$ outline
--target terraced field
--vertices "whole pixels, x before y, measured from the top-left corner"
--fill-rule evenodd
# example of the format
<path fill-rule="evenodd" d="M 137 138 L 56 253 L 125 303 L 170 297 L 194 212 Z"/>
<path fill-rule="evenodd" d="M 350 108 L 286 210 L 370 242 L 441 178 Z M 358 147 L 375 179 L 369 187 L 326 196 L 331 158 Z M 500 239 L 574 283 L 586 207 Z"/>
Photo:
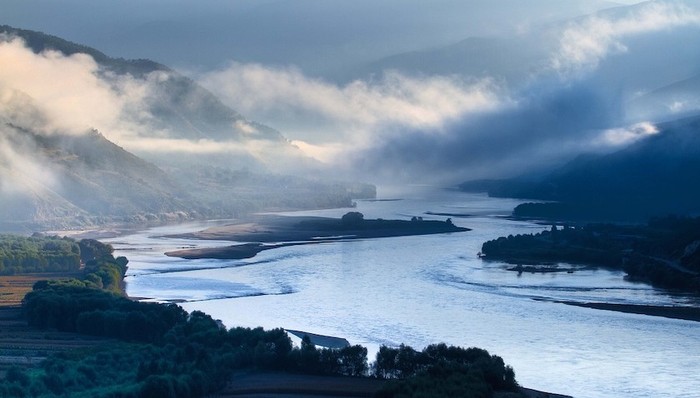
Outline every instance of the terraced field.
<path fill-rule="evenodd" d="M 6 275 L 0 276 L 0 308 L 5 307 L 17 307 L 21 305 L 22 300 L 27 293 L 32 290 L 33 284 L 40 280 L 64 280 L 74 278 L 78 278 L 83 274 L 79 273 L 43 273 L 15 275 Z"/>
<path fill-rule="evenodd" d="M 52 331 L 46 331 L 30 328 L 22 316 L 21 307 L 0 306 L 0 378 L 4 377 L 6 370 L 13 365 L 20 366 L 32 366 L 38 364 L 50 354 L 63 351 L 80 349 L 88 347 L 92 347 L 110 342 L 109 340 L 94 338 L 82 335 Z"/>

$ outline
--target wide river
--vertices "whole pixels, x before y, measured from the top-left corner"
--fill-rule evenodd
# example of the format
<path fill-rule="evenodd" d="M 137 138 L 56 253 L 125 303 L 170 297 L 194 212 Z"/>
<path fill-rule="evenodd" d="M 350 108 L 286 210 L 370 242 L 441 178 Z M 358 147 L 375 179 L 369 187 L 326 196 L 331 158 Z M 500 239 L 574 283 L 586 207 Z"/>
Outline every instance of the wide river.
<path fill-rule="evenodd" d="M 695 322 L 574 307 L 545 301 L 549 299 L 645 304 L 700 304 L 697 297 L 672 295 L 648 286 L 625 281 L 620 271 L 581 269 L 573 273 L 523 274 L 507 271 L 504 263 L 482 261 L 477 255 L 483 242 L 503 235 L 539 232 L 546 226 L 505 218 L 519 201 L 414 186 L 410 193 L 380 191 L 381 201 L 358 201 L 356 210 L 364 213 L 366 218 L 405 219 L 415 216 L 445 220 L 446 216 L 428 216 L 426 212 L 451 213 L 453 222 L 473 231 L 449 234 L 348 241 L 272 249 L 245 260 L 183 260 L 165 257 L 163 252 L 177 248 L 225 245 L 232 243 L 162 238 L 162 235 L 203 229 L 226 221 L 212 221 L 159 227 L 106 240 L 114 245 L 117 255 L 126 255 L 130 261 L 126 280 L 128 295 L 163 301 L 177 299 L 186 310 L 202 310 L 229 326 L 280 327 L 342 337 L 354 344 L 366 345 L 373 354 L 380 345 L 408 344 L 419 350 L 430 343 L 445 342 L 453 345 L 482 347 L 500 356 L 515 369 L 517 379 L 523 386 L 585 398 L 612 397 L 700 397 L 700 324 Z M 348 208 L 290 213 L 340 217 Z"/>

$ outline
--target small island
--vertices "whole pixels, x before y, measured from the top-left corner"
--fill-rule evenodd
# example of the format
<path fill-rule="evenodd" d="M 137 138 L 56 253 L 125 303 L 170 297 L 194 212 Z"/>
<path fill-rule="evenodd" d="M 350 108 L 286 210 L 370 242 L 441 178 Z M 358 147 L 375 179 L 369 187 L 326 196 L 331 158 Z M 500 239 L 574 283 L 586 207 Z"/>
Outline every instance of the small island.
<path fill-rule="evenodd" d="M 656 287 L 696 293 L 700 291 L 700 218 L 669 217 L 651 219 L 647 225 L 590 224 L 578 227 L 565 226 L 561 229 L 553 225 L 550 230 L 539 233 L 504 237 L 486 242 L 482 245 L 481 257 L 486 260 L 502 261 L 518 265 L 507 270 L 518 272 L 531 272 L 541 268 L 548 271 L 564 269 L 556 266 L 557 262 L 620 269 L 626 272 L 629 280 L 649 283 Z M 544 265 L 548 267 L 535 267 Z"/>
<path fill-rule="evenodd" d="M 335 241 L 448 233 L 469 231 L 469 228 L 455 226 L 449 217 L 445 221 L 433 220 L 424 220 L 420 217 L 414 217 L 410 220 L 365 219 L 362 213 L 354 211 L 347 213 L 340 218 L 300 216 L 261 215 L 251 219 L 192 233 L 170 235 L 168 237 L 209 240 L 226 240 L 246 243 L 222 247 L 186 249 L 164 253 L 169 256 L 190 259 L 210 258 L 217 259 L 239 259 L 250 258 L 265 250 L 288 246 L 314 244 Z"/>
<path fill-rule="evenodd" d="M 651 219 L 647 225 L 591 224 L 577 227 L 565 226 L 561 228 L 553 227 L 540 233 L 502 237 L 484 243 L 480 255 L 483 260 L 500 261 L 516 265 L 506 269 L 513 272 L 560 272 L 573 273 L 577 269 L 561 264 L 573 264 L 591 267 L 601 267 L 624 270 L 627 280 L 648 283 L 658 288 L 668 289 L 676 293 L 693 294 L 700 292 L 700 218 L 668 217 Z M 700 321 L 700 311 L 697 307 L 676 305 L 666 306 L 613 303 L 583 302 L 549 300 L 557 303 L 588 308 L 696 321 Z"/>

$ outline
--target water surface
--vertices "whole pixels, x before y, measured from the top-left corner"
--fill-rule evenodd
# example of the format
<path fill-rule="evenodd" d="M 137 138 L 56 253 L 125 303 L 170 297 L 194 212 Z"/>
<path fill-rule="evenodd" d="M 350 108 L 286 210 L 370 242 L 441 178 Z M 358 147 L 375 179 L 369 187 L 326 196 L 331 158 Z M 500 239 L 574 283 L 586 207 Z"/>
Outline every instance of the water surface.
<path fill-rule="evenodd" d="M 163 252 L 184 247 L 226 245 L 232 242 L 161 238 L 164 234 L 194 231 L 226 221 L 216 221 L 160 227 L 110 240 L 118 253 L 130 259 L 127 281 L 127 294 L 161 301 L 177 299 L 186 310 L 201 310 L 231 326 L 281 327 L 343 337 L 376 352 L 380 344 L 409 344 L 418 349 L 435 342 L 486 348 L 513 366 L 519 383 L 529 387 L 584 397 L 696 397 L 700 387 L 700 330 L 695 322 L 573 307 L 545 300 L 569 300 L 661 305 L 680 304 L 698 305 L 697 297 L 671 294 L 645 285 L 626 282 L 621 271 L 582 268 L 573 273 L 523 274 L 507 271 L 505 263 L 481 261 L 477 256 L 483 242 L 503 235 L 541 232 L 546 226 L 506 218 L 518 201 L 443 190 L 417 189 L 410 193 L 382 194 L 387 201 L 358 201 L 357 209 L 367 218 L 404 219 L 414 216 L 444 220 L 446 216 L 429 216 L 425 212 L 450 213 L 455 225 L 473 228 L 470 232 L 337 242 L 273 249 L 246 260 L 184 260 L 165 257 Z M 338 217 L 351 209 L 336 209 L 291 213 Z"/>

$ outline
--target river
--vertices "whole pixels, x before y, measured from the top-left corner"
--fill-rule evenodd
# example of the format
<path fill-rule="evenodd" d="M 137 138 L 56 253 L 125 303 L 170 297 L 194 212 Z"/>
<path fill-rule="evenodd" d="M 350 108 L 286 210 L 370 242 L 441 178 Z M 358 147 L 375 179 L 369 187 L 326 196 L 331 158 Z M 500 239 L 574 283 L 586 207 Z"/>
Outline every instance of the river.
<path fill-rule="evenodd" d="M 227 222 L 219 220 L 158 227 L 110 239 L 118 254 L 130 259 L 126 281 L 128 295 L 162 301 L 178 301 L 187 311 L 202 310 L 229 326 L 280 327 L 342 337 L 375 353 L 380 345 L 408 344 L 418 349 L 435 342 L 486 348 L 514 367 L 517 379 L 523 386 L 585 398 L 632 397 L 697 397 L 700 387 L 700 324 L 695 322 L 574 307 L 546 300 L 567 300 L 666 305 L 671 304 L 700 305 L 697 296 L 672 295 L 644 284 L 626 282 L 621 271 L 581 268 L 572 273 L 529 274 L 507 271 L 504 263 L 482 261 L 477 255 L 483 242 L 503 235 L 539 232 L 547 226 L 506 218 L 519 201 L 424 187 L 413 187 L 409 192 L 380 191 L 382 200 L 357 202 L 357 208 L 366 218 L 405 219 L 414 216 L 444 220 L 447 216 L 430 216 L 425 212 L 450 213 L 453 223 L 473 231 L 447 234 L 335 242 L 273 249 L 246 260 L 184 260 L 165 257 L 163 252 L 177 248 L 227 245 L 231 242 L 162 238 L 167 234 L 189 232 Z M 349 208 L 289 213 L 340 217 Z"/>

